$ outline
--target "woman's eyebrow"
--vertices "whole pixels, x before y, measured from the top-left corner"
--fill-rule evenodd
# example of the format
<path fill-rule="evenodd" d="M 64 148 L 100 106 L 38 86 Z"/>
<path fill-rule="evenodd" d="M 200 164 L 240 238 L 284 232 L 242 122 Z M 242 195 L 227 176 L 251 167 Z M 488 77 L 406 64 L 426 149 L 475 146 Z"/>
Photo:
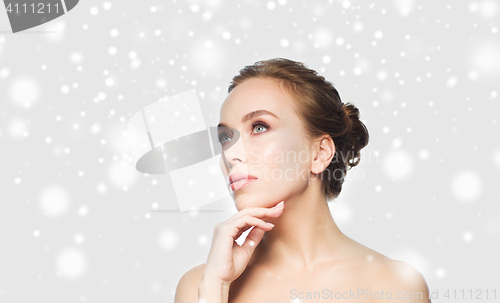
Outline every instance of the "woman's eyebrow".
<path fill-rule="evenodd" d="M 278 116 L 271 112 L 266 110 L 256 110 L 245 115 L 242 119 L 242 121 L 243 123 L 255 117 L 263 115 L 269 115 L 273 116 L 278 119 L 281 120 Z"/>
<path fill-rule="evenodd" d="M 281 120 L 278 116 L 271 112 L 266 110 L 256 110 L 254 111 L 249 113 L 242 117 L 242 123 L 244 123 L 252 118 L 264 115 L 270 115 L 280 120 Z M 221 123 L 219 123 L 217 127 L 227 127 L 225 124 Z"/>

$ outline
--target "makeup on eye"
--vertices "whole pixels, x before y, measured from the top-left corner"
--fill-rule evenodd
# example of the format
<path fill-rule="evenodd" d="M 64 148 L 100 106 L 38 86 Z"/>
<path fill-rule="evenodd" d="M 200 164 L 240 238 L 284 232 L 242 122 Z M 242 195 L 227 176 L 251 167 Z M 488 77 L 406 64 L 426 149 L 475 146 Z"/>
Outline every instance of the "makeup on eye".
<path fill-rule="evenodd" d="M 262 126 L 267 129 L 269 129 L 269 126 L 265 123 L 262 121 L 255 121 L 257 122 L 253 122 L 251 126 L 251 131 L 252 131 L 258 126 Z M 263 132 L 255 133 L 258 134 L 265 132 L 264 130 Z"/>
<path fill-rule="evenodd" d="M 257 135 L 268 131 L 270 127 L 269 126 L 268 124 L 262 121 L 256 121 L 251 124 L 251 128 L 250 130 L 253 134 L 253 131 L 257 126 L 261 126 L 265 128 L 266 128 L 266 130 L 261 132 L 255 133 L 254 134 Z M 232 139 L 232 136 L 225 132 L 220 132 L 218 135 L 219 143 L 221 143 L 223 145 L 228 142 L 224 141 L 225 137 L 226 138 Z"/>

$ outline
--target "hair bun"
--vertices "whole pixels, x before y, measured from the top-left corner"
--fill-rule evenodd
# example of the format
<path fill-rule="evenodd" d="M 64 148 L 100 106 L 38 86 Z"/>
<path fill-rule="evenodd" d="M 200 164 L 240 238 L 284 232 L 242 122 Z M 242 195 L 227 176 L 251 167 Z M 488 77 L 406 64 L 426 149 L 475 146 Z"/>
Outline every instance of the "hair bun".
<path fill-rule="evenodd" d="M 360 150 L 365 147 L 368 143 L 369 139 L 369 134 L 367 129 L 365 125 L 359 118 L 360 113 L 358 108 L 354 105 L 350 103 L 344 103 L 343 107 L 349 127 L 348 126 L 349 145 L 350 147 L 347 151 L 347 155 L 345 156 L 346 164 L 350 166 L 348 169 L 355 166 L 359 164 L 360 160 Z"/>

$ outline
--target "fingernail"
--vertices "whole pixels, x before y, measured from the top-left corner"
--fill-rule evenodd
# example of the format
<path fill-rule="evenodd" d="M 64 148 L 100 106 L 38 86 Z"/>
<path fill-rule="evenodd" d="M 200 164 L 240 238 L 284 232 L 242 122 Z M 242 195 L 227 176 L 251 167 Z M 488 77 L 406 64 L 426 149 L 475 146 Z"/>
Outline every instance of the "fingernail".
<path fill-rule="evenodd" d="M 284 208 L 284 201 L 283 201 L 279 203 L 274 207 L 278 207 L 282 209 Z"/>
<path fill-rule="evenodd" d="M 271 223 L 267 222 L 267 224 L 268 224 L 272 227 L 276 226 L 275 225 Z"/>

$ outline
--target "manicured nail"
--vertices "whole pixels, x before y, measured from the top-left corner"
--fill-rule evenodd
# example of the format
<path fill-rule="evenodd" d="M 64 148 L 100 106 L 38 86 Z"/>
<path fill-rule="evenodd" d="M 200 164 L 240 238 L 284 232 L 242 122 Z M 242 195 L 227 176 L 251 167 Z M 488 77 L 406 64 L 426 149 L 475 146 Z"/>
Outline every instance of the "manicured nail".
<path fill-rule="evenodd" d="M 283 209 L 284 207 L 284 201 L 283 201 L 279 203 L 275 206 L 275 207 Z"/>
<path fill-rule="evenodd" d="M 266 223 L 272 227 L 276 226 L 275 225 L 271 223 L 268 222 Z"/>

